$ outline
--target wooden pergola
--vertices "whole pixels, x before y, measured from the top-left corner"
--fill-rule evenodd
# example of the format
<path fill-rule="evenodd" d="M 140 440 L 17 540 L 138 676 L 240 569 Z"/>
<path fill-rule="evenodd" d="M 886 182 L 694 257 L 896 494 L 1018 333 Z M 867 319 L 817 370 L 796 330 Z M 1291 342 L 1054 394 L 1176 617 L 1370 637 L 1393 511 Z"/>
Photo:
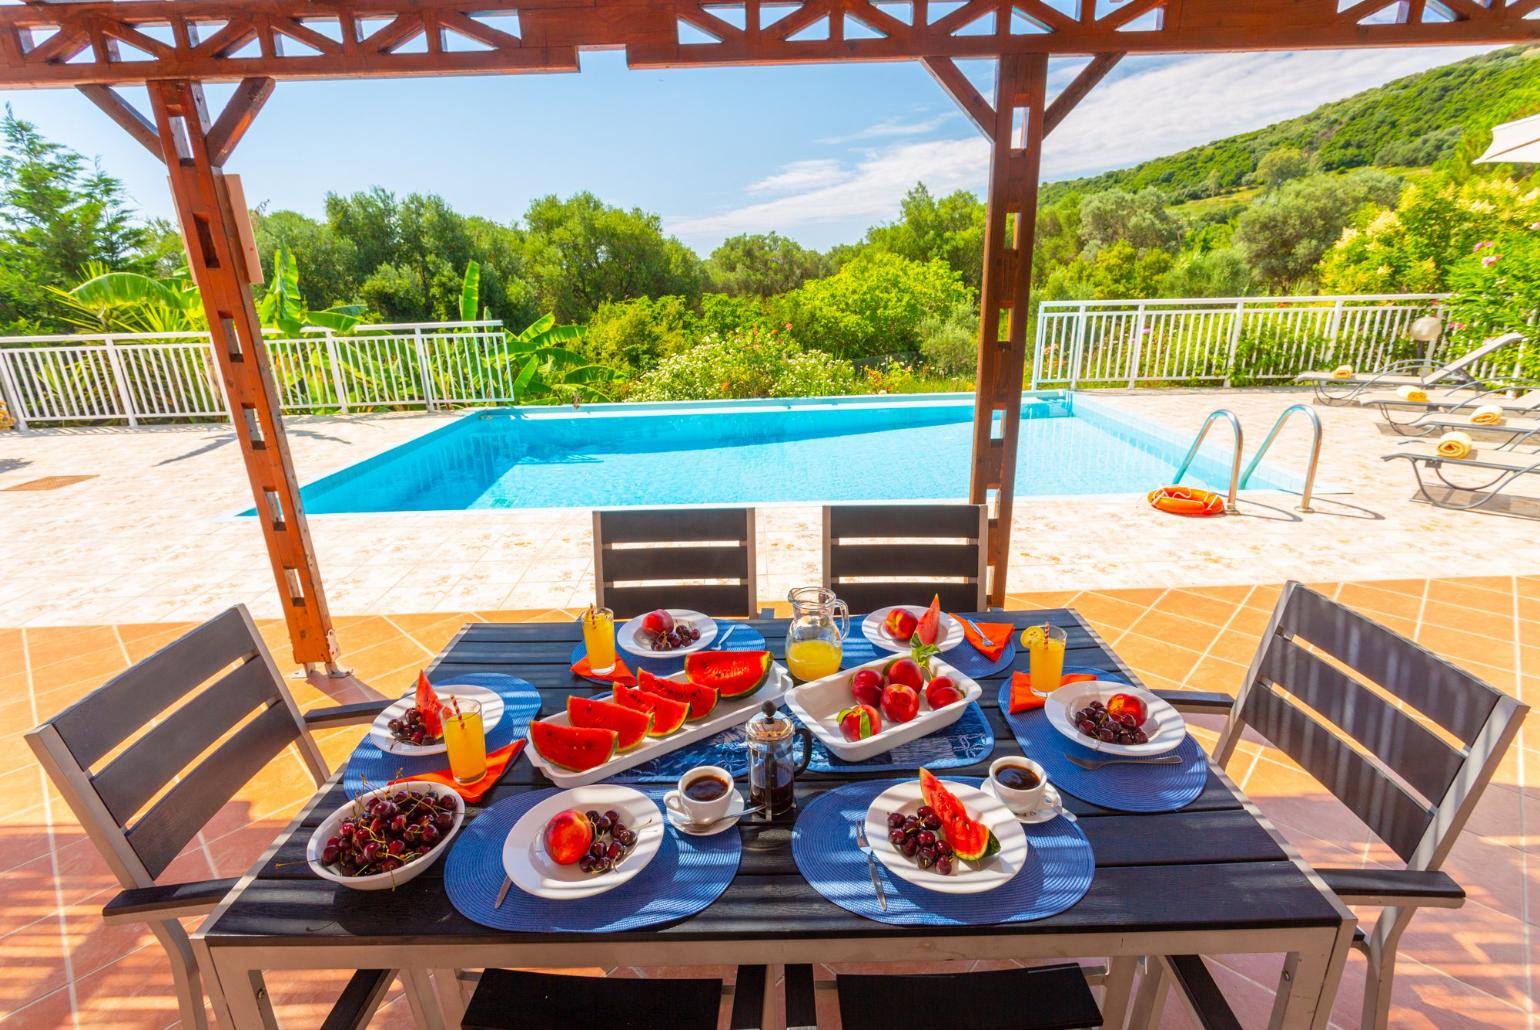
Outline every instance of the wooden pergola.
<path fill-rule="evenodd" d="M 332 666 L 339 657 L 251 292 L 254 270 L 241 238 L 248 212 L 223 167 L 279 80 L 578 71 L 583 49 L 623 49 L 632 68 L 920 60 L 991 143 L 980 340 L 970 499 L 990 505 L 990 597 L 998 605 L 1005 593 L 1040 158 L 1043 139 L 1125 54 L 1522 43 L 1540 39 L 1539 0 L 948 0 L 93 0 L 0 7 L 0 87 L 76 87 L 165 164 L 193 275 L 202 297 L 297 661 Z M 1045 95 L 1050 56 L 1093 57 L 1051 104 Z M 998 63 L 993 100 L 981 95 L 954 63 L 959 59 L 992 59 Z M 207 110 L 204 82 L 240 83 L 218 116 Z M 113 87 L 146 85 L 152 110 L 142 114 Z"/>

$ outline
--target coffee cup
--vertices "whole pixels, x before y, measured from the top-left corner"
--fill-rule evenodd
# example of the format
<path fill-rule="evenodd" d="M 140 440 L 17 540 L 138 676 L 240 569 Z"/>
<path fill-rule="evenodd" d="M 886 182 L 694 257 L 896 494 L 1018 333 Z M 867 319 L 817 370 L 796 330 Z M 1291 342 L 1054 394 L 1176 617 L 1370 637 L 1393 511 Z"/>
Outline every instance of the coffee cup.
<path fill-rule="evenodd" d="M 676 789 L 668 792 L 664 798 L 665 806 L 686 822 L 698 826 L 713 823 L 725 817 L 734 796 L 733 778 L 727 770 L 716 766 L 701 766 L 690 770 L 680 777 Z"/>
<path fill-rule="evenodd" d="M 996 794 L 1003 803 L 1014 812 L 1021 814 L 1033 813 L 1040 806 L 1048 778 L 1042 766 L 1029 758 L 1014 756 L 1005 756 L 994 761 L 989 768 L 990 779 Z"/>

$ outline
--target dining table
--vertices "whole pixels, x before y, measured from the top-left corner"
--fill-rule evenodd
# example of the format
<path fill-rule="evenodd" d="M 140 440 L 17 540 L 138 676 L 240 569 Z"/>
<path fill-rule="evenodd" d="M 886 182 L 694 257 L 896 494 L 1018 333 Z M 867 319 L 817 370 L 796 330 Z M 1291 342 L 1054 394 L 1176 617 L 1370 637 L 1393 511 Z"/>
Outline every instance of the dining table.
<path fill-rule="evenodd" d="M 638 966 L 703 967 L 749 964 L 776 967 L 807 963 L 1085 960 L 1102 969 L 1104 1025 L 1119 1028 L 1141 1022 L 1133 984 L 1143 956 L 1268 954 L 1281 957 L 1271 1027 L 1325 1027 L 1356 924 L 1354 917 L 1232 779 L 1210 762 L 1201 793 L 1178 811 L 1143 813 L 1108 809 L 1063 794 L 1094 854 L 1094 874 L 1084 896 L 1065 911 L 1032 921 L 979 925 L 893 925 L 857 915 L 824 899 L 802 876 L 792 855 L 795 814 L 746 818 L 727 832 L 742 834 L 740 864 L 724 892 L 701 911 L 666 925 L 614 932 L 512 932 L 488 928 L 461 915 L 449 900 L 441 858 L 419 876 L 389 891 L 357 891 L 315 876 L 306 860 L 306 844 L 324 817 L 349 801 L 339 768 L 191 936 L 220 1025 L 252 1029 L 275 1025 L 262 974 L 315 969 L 392 969 L 402 978 L 420 1025 L 457 1028 L 468 997 L 469 983 L 456 970 Z M 592 695 L 598 688 L 572 674 L 572 654 L 582 634 L 576 621 L 466 624 L 433 661 L 427 675 L 437 683 L 470 673 L 500 673 L 522 678 L 539 691 L 542 715 L 563 711 L 569 694 Z M 1141 680 L 1081 615 L 1072 609 L 990 611 L 972 616 L 979 622 L 1056 625 L 1067 633 L 1065 665 L 1112 670 L 1137 686 Z M 1024 646 L 1007 668 L 984 680 L 980 705 L 996 738 L 992 754 L 946 775 L 984 777 L 993 758 L 1022 753 L 997 702 L 1000 685 L 1029 664 Z M 479 804 L 467 806 L 467 826 L 502 799 L 552 784 L 522 754 Z M 798 810 L 824 792 L 862 778 L 892 778 L 892 773 L 804 772 L 795 780 Z M 786 619 L 742 620 L 762 634 L 776 661 L 783 659 Z M 409 684 L 375 685 L 384 692 L 404 692 Z M 766 1002 L 766 1025 L 778 1017 Z"/>

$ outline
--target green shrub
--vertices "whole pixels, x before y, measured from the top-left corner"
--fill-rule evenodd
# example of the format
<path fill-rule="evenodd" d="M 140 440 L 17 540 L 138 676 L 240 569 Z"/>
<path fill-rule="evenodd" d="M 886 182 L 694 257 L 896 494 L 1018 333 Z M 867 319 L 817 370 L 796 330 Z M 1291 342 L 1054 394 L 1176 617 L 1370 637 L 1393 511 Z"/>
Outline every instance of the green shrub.
<path fill-rule="evenodd" d="M 944 315 L 973 303 L 973 291 L 966 287 L 957 273 L 941 260 L 918 262 L 880 251 L 856 256 L 832 276 L 811 281 L 777 299 L 776 311 L 804 343 L 847 359 L 918 351 L 921 327 L 927 318 Z"/>
<path fill-rule="evenodd" d="M 920 351 L 930 369 L 945 376 L 965 375 L 973 373 L 977 367 L 979 329 L 977 316 L 970 311 L 957 312 L 949 319 L 931 318 L 921 325 Z"/>
<path fill-rule="evenodd" d="M 637 381 L 628 398 L 637 401 L 657 401 L 835 395 L 852 393 L 856 381 L 850 364 L 820 351 L 803 349 L 783 331 L 751 328 L 705 339 L 702 343 L 664 359 Z"/>
<path fill-rule="evenodd" d="M 1534 227 L 1500 234 L 1490 240 L 1477 241 L 1470 254 L 1455 265 L 1448 278 L 1454 291 L 1444 309 L 1448 357 L 1469 351 L 1488 338 L 1511 332 L 1522 332 L 1526 340 L 1519 376 L 1533 380 L 1540 379 L 1540 328 L 1535 324 L 1540 312 L 1540 222 Z M 1517 349 L 1507 349 L 1495 359 L 1505 374 L 1510 371 Z"/>

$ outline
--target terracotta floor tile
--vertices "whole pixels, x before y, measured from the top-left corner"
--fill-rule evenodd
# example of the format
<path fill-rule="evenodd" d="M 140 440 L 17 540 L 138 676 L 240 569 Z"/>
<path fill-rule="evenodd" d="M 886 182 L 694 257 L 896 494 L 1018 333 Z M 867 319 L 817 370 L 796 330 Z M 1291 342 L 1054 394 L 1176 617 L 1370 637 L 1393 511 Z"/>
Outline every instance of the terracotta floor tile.
<path fill-rule="evenodd" d="M 1157 610 L 1218 627 L 1226 626 L 1240 605 L 1239 601 L 1222 600 L 1184 589 L 1173 589 L 1155 606 Z"/>
<path fill-rule="evenodd" d="M 1074 603 L 1075 609 L 1094 624 L 1115 631 L 1125 630 L 1146 613 L 1146 607 L 1121 596 L 1094 591 L 1088 591 L 1076 596 Z"/>
<path fill-rule="evenodd" d="M 1129 632 L 1140 636 L 1166 641 L 1191 651 L 1204 652 L 1220 633 L 1219 626 L 1173 614 L 1161 608 L 1151 608 L 1145 615 L 1130 626 Z"/>
<path fill-rule="evenodd" d="M 119 653 L 119 639 L 112 626 L 77 626 L 73 627 L 43 627 L 25 631 L 29 659 L 35 672 L 43 673 L 55 664 L 106 651 Z"/>
<path fill-rule="evenodd" d="M 1454 580 L 1430 580 L 1428 595 L 1429 601 L 1438 601 L 1504 616 L 1511 616 L 1514 608 L 1513 593 L 1509 590 L 1492 590 Z"/>
<path fill-rule="evenodd" d="M 1180 684 L 1188 677 L 1201 658 L 1199 651 L 1189 649 L 1171 641 L 1130 633 L 1119 638 L 1113 650 L 1141 675 L 1148 673 L 1164 677 Z"/>
<path fill-rule="evenodd" d="M 1349 583 L 1344 585 L 1337 598 L 1342 603 L 1377 618 L 1382 615 L 1390 615 L 1413 620 L 1417 618 L 1423 604 L 1421 593 L 1411 593 L 1381 589 L 1378 585 L 1367 583 Z"/>

